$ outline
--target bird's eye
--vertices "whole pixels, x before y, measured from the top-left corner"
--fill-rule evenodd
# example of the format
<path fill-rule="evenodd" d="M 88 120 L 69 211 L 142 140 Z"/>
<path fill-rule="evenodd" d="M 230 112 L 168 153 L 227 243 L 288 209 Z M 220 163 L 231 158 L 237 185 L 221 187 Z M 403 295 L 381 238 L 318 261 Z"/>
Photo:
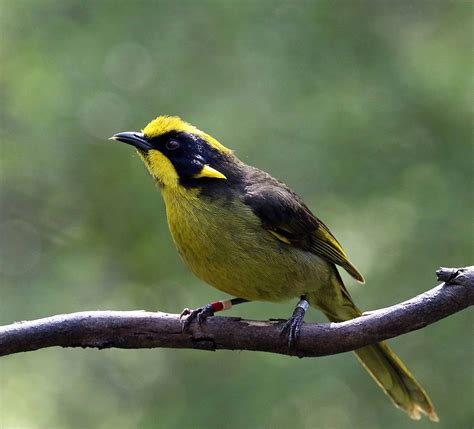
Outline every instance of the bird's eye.
<path fill-rule="evenodd" d="M 171 151 L 174 150 L 178 149 L 180 147 L 180 143 L 178 141 L 174 140 L 171 140 L 166 143 L 166 148 Z"/>

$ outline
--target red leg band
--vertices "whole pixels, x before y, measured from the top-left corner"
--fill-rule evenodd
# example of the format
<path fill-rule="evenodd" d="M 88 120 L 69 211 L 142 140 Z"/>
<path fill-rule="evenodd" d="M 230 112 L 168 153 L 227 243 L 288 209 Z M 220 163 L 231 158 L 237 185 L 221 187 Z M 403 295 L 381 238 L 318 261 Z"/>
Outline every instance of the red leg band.
<path fill-rule="evenodd" d="M 223 310 L 224 308 L 224 303 L 223 305 L 222 301 L 215 301 L 217 302 L 212 302 L 211 305 L 214 312 L 218 312 Z"/>

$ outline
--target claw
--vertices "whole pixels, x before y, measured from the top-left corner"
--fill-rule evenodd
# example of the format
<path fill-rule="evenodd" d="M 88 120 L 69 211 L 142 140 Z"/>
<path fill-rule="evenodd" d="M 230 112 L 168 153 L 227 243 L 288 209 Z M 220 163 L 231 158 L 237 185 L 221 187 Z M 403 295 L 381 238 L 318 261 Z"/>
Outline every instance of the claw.
<path fill-rule="evenodd" d="M 288 334 L 288 346 L 289 350 L 294 350 L 296 347 L 296 343 L 300 334 L 301 329 L 308 306 L 308 302 L 302 296 L 302 298 L 296 307 L 292 315 L 286 322 L 283 327 L 281 331 L 281 335 Z"/>
<path fill-rule="evenodd" d="M 281 334 L 283 335 L 287 333 L 288 335 L 288 347 L 291 351 L 295 348 L 297 340 L 300 334 L 301 328 L 302 327 L 305 313 L 302 309 L 298 308 L 295 312 L 290 319 L 288 319 L 282 329 Z"/>
<path fill-rule="evenodd" d="M 192 310 L 188 308 L 184 308 L 180 314 L 179 318 L 181 322 L 182 318 L 189 315 L 192 311 Z"/>
<path fill-rule="evenodd" d="M 208 304 L 204 306 L 191 311 L 189 308 L 184 308 L 180 315 L 180 320 L 182 324 L 182 332 L 188 331 L 193 321 L 197 320 L 199 326 L 209 317 L 214 315 L 214 310 L 212 304 Z M 184 320 L 182 319 L 187 316 Z"/>

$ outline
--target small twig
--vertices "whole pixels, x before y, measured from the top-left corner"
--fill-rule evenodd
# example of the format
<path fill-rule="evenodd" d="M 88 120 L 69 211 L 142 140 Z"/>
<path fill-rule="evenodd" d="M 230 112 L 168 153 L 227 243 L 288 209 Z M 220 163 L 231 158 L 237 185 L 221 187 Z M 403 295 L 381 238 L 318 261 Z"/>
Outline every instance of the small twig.
<path fill-rule="evenodd" d="M 67 347 L 124 348 L 149 348 L 158 347 L 214 350 L 221 349 L 262 351 L 290 355 L 286 340 L 280 334 L 284 321 L 255 321 L 224 317 L 211 317 L 199 328 L 194 324 L 189 333 L 182 333 L 179 315 L 156 312 L 132 311 L 92 311 L 60 315 L 32 321 L 20 322 L 0 327 L 0 356 L 29 351 L 55 346 Z M 474 304 L 474 266 L 457 269 L 440 268 L 437 273 L 439 279 L 446 282 L 408 301 L 383 309 L 372 311 L 348 322 L 323 324 L 304 324 L 297 345 L 297 355 L 301 357 L 329 355 L 348 351 L 417 330 L 462 310 Z"/>
<path fill-rule="evenodd" d="M 447 284 L 466 285 L 467 287 L 470 283 L 472 286 L 472 272 L 473 268 L 471 265 L 470 267 L 458 268 L 447 268 L 441 267 L 436 271 L 437 279 Z"/>

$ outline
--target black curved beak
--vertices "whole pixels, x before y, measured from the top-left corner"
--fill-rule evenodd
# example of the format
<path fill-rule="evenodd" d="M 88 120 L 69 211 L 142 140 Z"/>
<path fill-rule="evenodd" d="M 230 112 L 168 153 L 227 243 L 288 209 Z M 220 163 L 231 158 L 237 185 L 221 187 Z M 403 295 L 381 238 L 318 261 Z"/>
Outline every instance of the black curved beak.
<path fill-rule="evenodd" d="M 147 151 L 153 148 L 148 140 L 144 137 L 143 133 L 135 132 L 121 132 L 123 133 L 118 133 L 109 138 L 112 140 L 116 140 L 133 146 L 140 150 Z"/>

